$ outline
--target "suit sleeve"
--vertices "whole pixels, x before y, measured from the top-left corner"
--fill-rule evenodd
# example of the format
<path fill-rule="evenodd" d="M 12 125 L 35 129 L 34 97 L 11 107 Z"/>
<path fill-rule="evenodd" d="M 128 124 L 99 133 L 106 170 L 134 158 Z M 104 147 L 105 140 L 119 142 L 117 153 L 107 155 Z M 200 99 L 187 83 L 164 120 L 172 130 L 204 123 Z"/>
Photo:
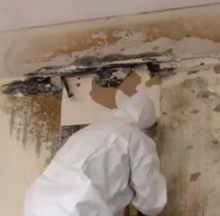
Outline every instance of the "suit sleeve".
<path fill-rule="evenodd" d="M 132 203 L 139 211 L 146 215 L 153 216 L 159 214 L 163 209 L 167 202 L 167 197 L 166 182 L 164 176 L 160 172 L 160 163 L 156 148 L 154 141 L 150 138 L 143 134 L 140 134 L 136 140 L 135 138 L 130 146 L 130 166 L 131 172 L 130 185 L 133 189 L 135 193 Z"/>

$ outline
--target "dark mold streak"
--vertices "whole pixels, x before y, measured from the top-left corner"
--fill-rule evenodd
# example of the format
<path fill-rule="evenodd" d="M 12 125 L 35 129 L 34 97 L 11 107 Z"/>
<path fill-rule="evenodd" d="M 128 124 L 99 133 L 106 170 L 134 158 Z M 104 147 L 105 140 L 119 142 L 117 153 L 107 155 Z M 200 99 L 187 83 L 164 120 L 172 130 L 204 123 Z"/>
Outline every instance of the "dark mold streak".
<path fill-rule="evenodd" d="M 15 108 L 13 107 L 11 108 L 10 123 L 10 136 L 14 135 L 13 134 L 15 121 Z"/>
<path fill-rule="evenodd" d="M 5 94 L 26 96 L 29 95 L 50 94 L 57 95 L 61 94 L 61 89 L 51 82 L 52 77 L 60 77 L 69 97 L 73 97 L 74 95 L 70 90 L 66 77 L 73 77 L 77 76 L 79 80 L 80 78 L 79 76 L 94 74 L 98 76 L 97 82 L 100 86 L 105 87 L 113 87 L 118 88 L 127 76 L 137 67 L 141 65 L 146 65 L 152 77 L 158 74 L 162 71 L 166 71 L 171 72 L 176 69 L 174 67 L 166 68 L 161 68 L 160 64 L 156 58 L 159 57 L 169 56 L 171 53 L 171 51 L 167 51 L 163 52 L 155 52 L 143 53 L 135 55 L 127 55 L 113 54 L 105 56 L 101 58 L 96 57 L 92 56 L 88 56 L 83 58 L 77 59 L 71 64 L 67 66 L 48 66 L 40 69 L 32 73 L 27 74 L 25 80 L 20 80 L 16 81 L 6 84 L 1 87 L 1 91 Z M 115 73 L 122 69 L 124 70 L 131 71 L 123 77 L 118 77 Z M 136 59 L 140 59 L 140 62 L 135 61 Z M 145 62 L 143 61 L 148 60 Z M 127 62 L 120 62 L 125 61 Z"/>
<path fill-rule="evenodd" d="M 61 91 L 61 89 L 59 88 L 51 82 L 51 78 L 49 77 L 30 77 L 23 80 L 18 80 L 1 86 L 1 89 L 2 93 L 6 94 L 15 95 L 19 95 L 19 94 L 24 96 L 31 95 L 48 94 L 59 95 Z"/>
<path fill-rule="evenodd" d="M 61 66 L 50 66 L 41 68 L 34 72 L 26 74 L 27 77 L 40 76 L 53 76 L 72 77 L 77 76 L 77 77 L 85 75 L 101 73 L 104 71 L 113 71 L 119 68 L 133 68 L 137 67 L 141 65 L 147 65 L 150 72 L 152 76 L 160 72 L 160 61 L 156 58 L 164 57 L 168 57 L 172 55 L 172 49 L 164 52 L 151 52 L 143 53 L 135 55 L 131 55 L 111 54 L 100 58 L 93 56 L 88 56 L 81 58 L 77 58 L 74 62 L 69 65 Z M 171 67 L 172 68 L 163 68 L 163 70 L 171 71 L 175 69 Z"/>
<path fill-rule="evenodd" d="M 172 54 L 172 50 L 168 50 L 164 52 L 148 52 L 132 55 L 114 54 L 110 54 L 103 57 L 89 56 L 84 57 L 80 58 L 76 58 L 73 62 L 74 65 L 78 65 L 91 66 L 99 64 L 117 61 L 121 61 L 134 59 L 134 60 L 138 59 L 142 59 L 145 60 L 151 58 L 151 59 L 154 58 L 166 55 L 167 56 Z"/>
<path fill-rule="evenodd" d="M 23 147 L 25 148 L 26 147 L 28 134 L 27 135 L 28 131 L 28 114 L 26 114 L 28 113 L 24 114 L 24 122 L 23 126 L 24 124 L 23 129 L 23 135 L 22 139 Z"/>
<path fill-rule="evenodd" d="M 42 142 L 41 136 L 41 132 L 40 128 L 36 128 L 36 137 L 35 141 L 36 139 L 35 151 L 37 155 L 38 156 L 39 156 L 41 152 Z"/>

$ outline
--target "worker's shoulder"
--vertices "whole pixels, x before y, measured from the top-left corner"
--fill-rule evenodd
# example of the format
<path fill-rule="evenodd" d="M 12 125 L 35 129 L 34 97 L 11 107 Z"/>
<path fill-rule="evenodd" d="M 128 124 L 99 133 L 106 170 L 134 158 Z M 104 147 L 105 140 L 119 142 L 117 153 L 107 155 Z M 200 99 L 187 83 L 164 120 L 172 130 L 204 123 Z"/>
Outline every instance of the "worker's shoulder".
<path fill-rule="evenodd" d="M 97 128 L 101 128 L 99 129 L 104 130 L 107 132 L 113 132 L 118 133 L 129 132 L 136 131 L 134 130 L 138 127 L 136 125 L 128 121 L 117 119 L 109 119 L 109 120 L 101 122 L 98 125 L 97 123 Z"/>

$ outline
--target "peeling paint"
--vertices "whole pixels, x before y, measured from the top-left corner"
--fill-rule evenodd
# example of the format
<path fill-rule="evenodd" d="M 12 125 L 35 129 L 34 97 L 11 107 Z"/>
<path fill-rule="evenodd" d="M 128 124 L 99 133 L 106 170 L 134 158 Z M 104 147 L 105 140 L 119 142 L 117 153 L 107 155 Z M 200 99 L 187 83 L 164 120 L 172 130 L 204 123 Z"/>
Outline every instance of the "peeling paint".
<path fill-rule="evenodd" d="M 36 135 L 36 139 L 35 137 L 36 142 L 35 151 L 38 157 L 40 155 L 42 146 L 42 141 L 41 132 L 41 128 L 38 127 L 35 129 L 36 133 L 35 131 Z"/>
<path fill-rule="evenodd" d="M 146 86 L 150 87 L 154 85 L 160 85 L 161 83 L 161 81 L 160 76 L 157 75 L 152 77 L 151 76 L 150 81 L 149 79 L 146 83 Z"/>
<path fill-rule="evenodd" d="M 10 120 L 10 136 L 14 135 L 13 134 L 15 121 L 15 110 L 14 105 L 11 109 Z"/>
<path fill-rule="evenodd" d="M 28 115 L 26 112 L 23 117 L 24 121 L 23 122 L 23 132 L 22 139 L 23 147 L 26 148 L 28 135 Z"/>
<path fill-rule="evenodd" d="M 141 82 L 141 78 L 136 72 L 132 72 L 131 75 L 128 76 L 122 83 L 119 87 L 120 90 L 125 94 L 130 97 L 137 92 L 136 88 Z M 145 72 L 146 74 L 146 71 Z"/>
<path fill-rule="evenodd" d="M 116 102 L 115 99 L 116 94 L 117 90 L 116 88 L 105 88 L 101 87 L 96 83 L 95 78 L 92 82 L 92 90 L 90 91 L 90 95 L 93 100 L 99 104 L 100 104 L 110 109 L 114 109 L 117 108 Z M 97 94 L 100 93 L 102 94 Z"/>
<path fill-rule="evenodd" d="M 197 172 L 190 175 L 190 182 L 194 182 L 197 181 L 197 180 L 201 174 L 200 172 Z"/>
<path fill-rule="evenodd" d="M 213 200 L 217 200 L 220 196 L 219 190 L 215 189 L 219 187 L 219 181 L 212 181 L 212 184 L 208 184 L 210 178 L 215 179 L 219 179 L 219 163 L 220 159 L 218 150 L 220 137 L 218 112 L 212 112 L 218 105 L 220 100 L 219 75 L 214 73 L 213 66 L 208 70 L 201 70 L 197 73 L 188 75 L 188 69 L 183 72 L 162 81 L 161 86 L 161 92 L 162 96 L 161 103 L 161 113 L 166 112 L 170 115 L 161 115 L 160 122 L 160 134 L 159 141 L 157 145 L 160 154 L 161 164 L 161 169 L 167 180 L 168 190 L 168 203 L 161 216 L 180 215 L 190 215 L 207 216 L 211 214 L 217 216 L 219 213 L 218 203 Z"/>

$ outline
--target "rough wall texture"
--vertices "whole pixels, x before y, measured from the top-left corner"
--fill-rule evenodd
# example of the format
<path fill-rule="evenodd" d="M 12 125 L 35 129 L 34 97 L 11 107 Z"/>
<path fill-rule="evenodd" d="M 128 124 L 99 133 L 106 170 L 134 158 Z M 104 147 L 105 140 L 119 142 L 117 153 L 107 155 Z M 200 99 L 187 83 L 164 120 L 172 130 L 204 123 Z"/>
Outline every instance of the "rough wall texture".
<path fill-rule="evenodd" d="M 220 5 L 211 6 L 154 13 L 130 16 L 124 16 L 108 19 L 104 19 L 86 22 L 65 24 L 52 26 L 35 28 L 9 32 L 0 34 L 0 60 L 1 78 L 13 77 L 17 77 L 29 72 L 31 72 L 43 66 L 69 64 L 78 57 L 91 56 L 103 56 L 111 53 L 134 54 L 152 51 L 163 51 L 171 48 L 176 56 L 182 57 L 190 56 L 194 54 L 208 54 L 220 51 L 220 33 L 218 23 Z"/>
<path fill-rule="evenodd" d="M 214 70 L 211 67 L 209 71 L 205 71 L 201 70 L 194 74 L 184 73 L 179 73 L 171 79 L 163 80 L 161 87 L 162 98 L 161 103 L 160 136 L 158 147 L 160 153 L 162 170 L 167 179 L 169 195 L 168 198 L 168 204 L 161 216 L 189 216 L 193 215 L 202 216 L 218 216 L 220 209 L 217 203 L 220 196 L 219 183 L 219 164 L 220 158 L 218 150 L 220 146 L 220 132 L 219 125 L 220 117 L 219 112 L 220 94 L 220 90 L 219 86 L 220 80 L 219 74 Z"/>
<path fill-rule="evenodd" d="M 163 51 L 171 48 L 175 58 L 188 58 L 198 54 L 200 58 L 184 61 L 176 61 L 172 64 L 178 68 L 173 75 L 161 73 L 163 80 L 162 85 L 157 77 L 145 80 L 144 84 L 153 95 L 155 86 L 162 86 L 162 92 L 161 107 L 159 101 L 156 108 L 162 111 L 160 127 L 161 134 L 158 147 L 161 158 L 162 170 L 168 179 L 169 195 L 169 203 L 162 216 L 218 216 L 219 185 L 218 181 L 219 175 L 218 167 L 219 161 L 218 156 L 219 134 L 218 122 L 219 104 L 219 60 L 217 55 L 220 50 L 220 33 L 218 23 L 220 6 L 205 7 L 125 17 L 121 17 L 95 21 L 22 30 L 0 34 L 0 78 L 14 78 L 36 70 L 43 66 L 68 64 L 82 56 L 102 56 L 112 53 L 135 54 L 152 51 Z M 51 152 L 47 145 L 51 146 L 51 137 L 43 142 L 38 139 L 31 140 L 24 145 L 32 147 L 28 149 L 22 144 L 21 133 L 26 133 L 36 119 L 34 112 L 44 111 L 53 119 L 52 114 L 60 111 L 60 100 L 56 100 L 56 106 L 52 106 L 55 112 L 45 111 L 45 100 L 36 96 L 31 96 L 29 105 L 30 109 L 21 110 L 28 101 L 24 100 L 17 111 L 14 99 L 7 114 L 0 112 L 0 119 L 2 123 L 0 149 L 0 172 L 5 178 L 0 180 L 0 215 L 20 216 L 22 211 L 22 202 L 24 198 L 26 189 L 42 170 Z M 103 103 L 107 93 L 115 94 L 116 89 L 104 89 L 92 82 L 79 81 L 74 84 L 75 91 L 85 88 L 88 93 L 80 96 L 91 99 L 91 97 L 103 107 L 115 108 L 115 98 L 111 96 L 111 102 Z M 125 82 L 117 92 L 123 93 L 128 97 L 136 91 L 139 78 L 134 74 L 128 85 Z M 30 111 L 33 117 L 29 119 L 29 123 L 24 117 L 17 135 L 15 135 L 15 122 L 23 116 L 27 116 Z M 56 116 L 54 135 L 57 135 L 60 124 L 59 117 Z M 51 128 L 51 121 L 46 121 L 42 131 L 47 132 L 46 128 Z M 6 97 L 1 95 L 0 103 L 1 108 L 5 106 Z M 97 114 L 97 109 L 90 109 L 88 113 Z M 34 131 L 35 135 L 39 136 L 39 131 Z M 218 53 L 210 57 L 210 53 Z M 125 87 L 132 84 L 133 88 Z M 200 55 L 206 55 L 205 59 Z M 157 93 L 154 98 L 158 97 Z"/>

